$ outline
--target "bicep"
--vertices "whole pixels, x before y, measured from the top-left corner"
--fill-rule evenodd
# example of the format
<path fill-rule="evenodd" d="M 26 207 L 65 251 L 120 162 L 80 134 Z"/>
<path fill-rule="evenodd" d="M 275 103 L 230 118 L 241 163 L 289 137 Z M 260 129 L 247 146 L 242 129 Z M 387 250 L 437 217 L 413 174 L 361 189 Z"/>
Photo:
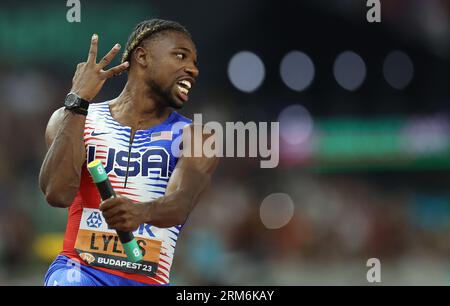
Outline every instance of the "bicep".
<path fill-rule="evenodd" d="M 200 157 L 192 157 L 194 154 L 193 150 L 190 152 L 184 152 L 184 156 L 180 157 L 168 184 L 166 195 L 179 190 L 189 194 L 192 193 L 195 197 L 204 190 L 209 183 L 210 179 L 218 164 L 219 160 L 217 156 L 207 157 L 203 151 Z M 195 135 L 193 126 L 189 125 L 184 128 L 183 143 L 187 142 L 191 142 L 190 150 L 194 149 L 194 139 L 190 135 Z M 203 133 L 200 143 L 204 144 L 205 141 L 211 137 L 215 137 L 215 134 L 204 135 Z"/>
<path fill-rule="evenodd" d="M 176 191 L 181 191 L 185 193 L 191 193 L 196 196 L 204 190 L 210 182 L 211 176 L 218 164 L 218 159 L 215 157 L 208 158 L 204 157 L 181 157 L 178 162 L 174 170 L 167 186 L 166 195 L 168 195 Z"/>
<path fill-rule="evenodd" d="M 196 195 L 204 190 L 209 183 L 210 179 L 218 164 L 219 160 L 217 156 L 207 157 L 203 151 L 202 151 L 200 156 L 195 157 L 198 152 L 194 152 L 195 144 L 197 142 L 204 144 L 206 140 L 213 141 L 215 140 L 210 137 L 217 137 L 213 134 L 200 134 L 195 133 L 193 124 L 184 127 L 183 132 L 183 149 L 182 154 L 173 172 L 168 185 L 166 195 L 181 189 L 186 194 L 192 194 Z M 199 137 L 200 135 L 201 139 L 194 139 L 194 137 Z M 186 147 L 185 144 L 191 144 Z"/>
<path fill-rule="evenodd" d="M 189 199 L 190 206 L 195 205 L 199 197 L 208 186 L 211 180 L 211 177 L 217 167 L 220 159 L 216 156 L 209 157 L 205 156 L 205 152 L 201 152 L 201 156 L 196 157 L 193 151 L 195 142 L 200 142 L 204 144 L 206 140 L 214 141 L 214 139 L 210 139 L 210 137 L 217 137 L 213 134 L 200 134 L 194 133 L 194 127 L 192 124 L 184 127 L 183 131 L 183 151 L 182 155 L 179 159 L 177 164 L 170 178 L 165 195 L 181 196 L 185 199 Z M 200 135 L 201 139 L 194 139 L 194 137 L 198 137 Z M 184 146 L 184 145 L 190 142 L 190 146 Z"/>

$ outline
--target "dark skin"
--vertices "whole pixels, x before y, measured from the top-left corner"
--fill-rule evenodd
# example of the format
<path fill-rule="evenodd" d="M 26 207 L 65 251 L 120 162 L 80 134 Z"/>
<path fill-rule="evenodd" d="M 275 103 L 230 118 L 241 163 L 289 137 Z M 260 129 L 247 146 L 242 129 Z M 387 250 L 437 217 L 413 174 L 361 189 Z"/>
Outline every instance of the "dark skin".
<path fill-rule="evenodd" d="M 126 62 L 108 70 L 104 70 L 121 48 L 116 46 L 97 64 L 96 62 L 98 38 L 93 36 L 87 62 L 78 64 L 71 91 L 76 93 L 84 99 L 90 101 L 97 95 L 107 78 L 121 73 L 130 67 L 128 81 L 122 93 L 110 103 L 111 115 L 120 123 L 132 128 L 132 138 L 137 130 L 150 128 L 166 120 L 174 108 L 181 108 L 185 101 L 178 91 L 176 83 L 181 79 L 189 80 L 193 85 L 199 72 L 196 66 L 196 50 L 192 41 L 186 34 L 173 31 L 165 31 L 136 48 L 130 57 L 131 65 Z M 126 197 L 121 196 L 103 201 L 100 206 L 106 221 L 111 228 L 123 231 L 132 231 L 138 228 L 140 224 L 147 223 L 160 227 L 168 227 L 183 224 L 205 190 L 218 163 L 218 158 L 181 156 L 168 183 L 165 196 L 152 201 L 136 204 Z M 84 126 L 86 117 L 61 108 L 54 113 L 49 121 L 46 132 L 46 143 L 49 148 L 42 166 L 39 179 L 41 188 L 49 204 L 56 207 L 69 207 L 79 189 L 82 168 L 86 161 L 86 152 L 83 139 Z M 203 141 L 215 135 L 205 135 Z M 193 131 L 193 125 L 184 128 Z M 183 141 L 194 141 L 183 137 Z"/>

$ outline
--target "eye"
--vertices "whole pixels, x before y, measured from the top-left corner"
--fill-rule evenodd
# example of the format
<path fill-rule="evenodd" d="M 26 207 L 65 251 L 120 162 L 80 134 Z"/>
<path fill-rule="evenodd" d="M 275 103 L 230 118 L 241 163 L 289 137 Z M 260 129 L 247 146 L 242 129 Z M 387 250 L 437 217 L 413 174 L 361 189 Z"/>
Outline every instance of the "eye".
<path fill-rule="evenodd" d="M 176 53 L 176 57 L 180 59 L 184 59 L 186 57 L 184 53 Z"/>

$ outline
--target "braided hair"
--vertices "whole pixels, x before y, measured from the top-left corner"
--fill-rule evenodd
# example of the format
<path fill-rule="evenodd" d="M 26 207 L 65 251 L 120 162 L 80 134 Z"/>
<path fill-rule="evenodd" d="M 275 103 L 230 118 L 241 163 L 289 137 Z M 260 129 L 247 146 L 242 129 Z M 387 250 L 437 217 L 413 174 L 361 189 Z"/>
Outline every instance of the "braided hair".
<path fill-rule="evenodd" d="M 181 32 L 191 37 L 191 36 L 187 29 L 180 24 L 174 21 L 159 19 L 151 19 L 149 20 L 143 21 L 136 25 L 135 29 L 130 35 L 127 42 L 126 47 L 122 56 L 121 63 L 124 63 L 125 61 L 129 61 L 131 55 L 134 49 L 140 45 L 143 41 L 149 38 L 155 38 L 156 34 L 168 30 Z"/>

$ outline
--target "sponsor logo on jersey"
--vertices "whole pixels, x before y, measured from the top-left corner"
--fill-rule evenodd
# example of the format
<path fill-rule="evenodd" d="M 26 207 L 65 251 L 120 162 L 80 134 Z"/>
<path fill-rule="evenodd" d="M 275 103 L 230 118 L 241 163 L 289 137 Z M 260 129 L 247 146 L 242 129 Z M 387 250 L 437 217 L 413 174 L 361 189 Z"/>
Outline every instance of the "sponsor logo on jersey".
<path fill-rule="evenodd" d="M 99 228 L 102 224 L 103 223 L 102 218 L 99 212 L 93 211 L 90 215 L 86 220 L 86 223 L 88 227 L 93 228 Z"/>
<path fill-rule="evenodd" d="M 95 258 L 92 254 L 84 252 L 84 253 L 79 254 L 79 255 L 81 259 L 89 264 L 93 263 L 95 259 Z"/>

